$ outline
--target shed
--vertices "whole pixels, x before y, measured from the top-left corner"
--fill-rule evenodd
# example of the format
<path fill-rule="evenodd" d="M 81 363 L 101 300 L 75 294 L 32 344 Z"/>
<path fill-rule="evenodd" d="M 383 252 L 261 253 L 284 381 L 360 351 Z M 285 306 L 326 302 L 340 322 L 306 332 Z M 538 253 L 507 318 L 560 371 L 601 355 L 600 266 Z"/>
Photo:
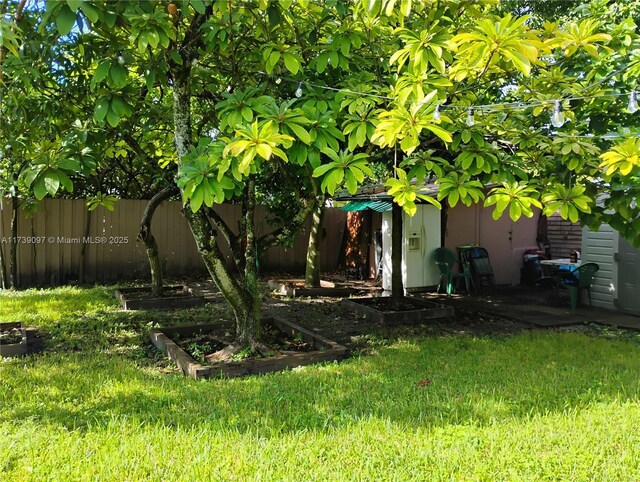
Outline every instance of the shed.
<path fill-rule="evenodd" d="M 591 289 L 592 306 L 621 311 L 630 314 L 640 315 L 640 250 L 636 249 L 609 225 L 603 224 L 598 231 L 593 231 L 587 228 L 583 228 L 582 239 L 582 262 L 596 262 L 600 268 L 595 277 Z"/>

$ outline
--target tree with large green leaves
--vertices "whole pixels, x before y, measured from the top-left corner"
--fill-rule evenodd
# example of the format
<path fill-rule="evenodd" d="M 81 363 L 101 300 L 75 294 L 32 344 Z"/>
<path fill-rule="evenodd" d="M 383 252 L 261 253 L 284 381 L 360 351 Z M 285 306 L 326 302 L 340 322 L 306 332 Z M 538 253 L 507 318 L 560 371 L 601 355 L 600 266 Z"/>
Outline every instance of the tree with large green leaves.
<path fill-rule="evenodd" d="M 633 121 L 620 105 L 620 97 L 634 89 L 633 74 L 637 72 L 638 42 L 633 15 L 624 18 L 605 2 L 595 1 L 563 23 L 547 23 L 538 28 L 527 18 L 504 13 L 493 1 L 365 0 L 315 2 L 294 0 L 137 2 L 47 1 L 43 25 L 62 36 L 75 35 L 88 42 L 103 42 L 103 51 L 89 56 L 94 68 L 94 88 L 99 95 L 92 117 L 117 129 L 130 115 L 126 94 L 138 78 L 145 77 L 145 96 L 171 95 L 178 184 L 185 204 L 184 212 L 209 272 L 237 316 L 237 347 L 260 345 L 260 302 L 257 287 L 257 252 L 288 236 L 317 205 L 317 189 L 330 193 L 340 187 L 354 191 L 368 173 L 367 156 L 399 148 L 403 159 L 388 184 L 397 203 L 412 214 L 418 201 L 495 205 L 495 217 L 507 212 L 514 219 L 532 214 L 534 206 L 597 223 L 607 216 L 605 209 L 637 194 L 637 146 L 623 139 L 614 147 L 589 135 L 615 131 L 625 138 L 638 134 Z M 284 186 L 300 181 L 305 194 L 286 227 L 258 242 L 253 217 L 258 197 L 269 198 L 269 179 L 279 179 Z M 244 216 L 237 231 L 216 215 L 215 205 L 224 201 L 242 203 Z M 236 274 L 225 261 L 217 243 L 227 239 L 241 272 Z M 427 179 L 443 186 L 436 200 L 420 188 Z M 631 202 L 627 218 L 637 219 L 636 206 Z M 607 193 L 601 209 L 594 199 Z M 81 22 L 86 31 L 72 31 Z"/>

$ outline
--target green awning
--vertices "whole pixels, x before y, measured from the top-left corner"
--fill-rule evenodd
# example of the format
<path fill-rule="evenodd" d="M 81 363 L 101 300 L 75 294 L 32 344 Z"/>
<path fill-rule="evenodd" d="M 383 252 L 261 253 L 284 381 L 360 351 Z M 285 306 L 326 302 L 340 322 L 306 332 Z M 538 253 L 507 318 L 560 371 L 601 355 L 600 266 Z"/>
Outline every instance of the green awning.
<path fill-rule="evenodd" d="M 344 211 L 361 211 L 369 209 L 379 212 L 392 211 L 392 201 L 383 201 L 367 200 L 365 201 L 352 201 L 340 208 Z"/>

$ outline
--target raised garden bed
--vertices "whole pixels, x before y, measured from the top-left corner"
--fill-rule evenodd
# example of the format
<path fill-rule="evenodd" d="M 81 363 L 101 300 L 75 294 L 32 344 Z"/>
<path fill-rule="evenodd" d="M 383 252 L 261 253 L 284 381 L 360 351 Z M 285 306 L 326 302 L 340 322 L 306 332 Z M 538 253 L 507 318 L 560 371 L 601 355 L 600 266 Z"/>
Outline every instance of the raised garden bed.
<path fill-rule="evenodd" d="M 318 296 L 331 297 L 346 297 L 350 296 L 359 289 L 344 283 L 345 284 L 321 280 L 321 288 L 304 288 L 304 280 L 298 280 L 294 279 L 288 280 L 268 280 L 268 286 L 276 294 L 291 297 L 314 297 Z"/>
<path fill-rule="evenodd" d="M 193 294 L 192 290 L 185 285 L 177 285 L 173 286 L 166 286 L 163 290 L 163 296 L 154 298 L 149 287 L 120 288 L 115 290 L 115 296 L 121 303 L 125 310 L 177 309 L 203 306 L 206 302 L 204 296 L 197 296 Z"/>
<path fill-rule="evenodd" d="M 347 356 L 347 348 L 286 320 L 275 316 L 263 319 L 264 324 L 280 331 L 295 340 L 301 350 L 294 350 L 292 346 L 290 350 L 280 350 L 278 354 L 269 357 L 259 358 L 251 357 L 241 360 L 206 364 L 197 360 L 178 344 L 174 339 L 183 339 L 225 329 L 232 329 L 233 325 L 229 324 L 225 325 L 216 324 L 161 328 L 152 330 L 150 334 L 151 341 L 169 357 L 182 371 L 186 375 L 196 379 L 201 379 L 221 376 L 236 377 L 278 371 L 326 361 L 341 360 Z M 211 349 L 218 348 L 212 345 Z"/>
<path fill-rule="evenodd" d="M 22 323 L 18 322 L 13 323 L 0 323 L 0 357 L 13 357 L 23 355 L 27 352 L 27 336 L 26 331 Z"/>
<path fill-rule="evenodd" d="M 448 318 L 454 316 L 454 310 L 452 307 L 430 301 L 409 297 L 404 297 L 397 308 L 392 305 L 391 297 L 370 297 L 368 298 L 356 298 L 343 301 L 350 309 L 375 321 L 382 323 L 405 323 L 418 322 L 428 320 Z"/>

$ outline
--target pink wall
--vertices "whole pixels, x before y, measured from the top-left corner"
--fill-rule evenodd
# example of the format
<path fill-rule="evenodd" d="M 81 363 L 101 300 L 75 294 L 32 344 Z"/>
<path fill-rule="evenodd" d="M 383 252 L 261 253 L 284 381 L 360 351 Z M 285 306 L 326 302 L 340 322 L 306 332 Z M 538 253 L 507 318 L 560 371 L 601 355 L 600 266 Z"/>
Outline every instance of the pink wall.
<path fill-rule="evenodd" d="M 487 249 L 496 279 L 496 284 L 519 284 L 524 249 L 537 247 L 536 239 L 539 211 L 535 210 L 532 218 L 522 218 L 516 222 L 512 222 L 507 213 L 495 222 L 491 216 L 494 207 L 486 208 L 479 205 L 468 207 L 460 204 L 453 208 L 449 208 L 445 236 L 445 246 L 455 251 L 458 245 L 477 244 Z"/>

